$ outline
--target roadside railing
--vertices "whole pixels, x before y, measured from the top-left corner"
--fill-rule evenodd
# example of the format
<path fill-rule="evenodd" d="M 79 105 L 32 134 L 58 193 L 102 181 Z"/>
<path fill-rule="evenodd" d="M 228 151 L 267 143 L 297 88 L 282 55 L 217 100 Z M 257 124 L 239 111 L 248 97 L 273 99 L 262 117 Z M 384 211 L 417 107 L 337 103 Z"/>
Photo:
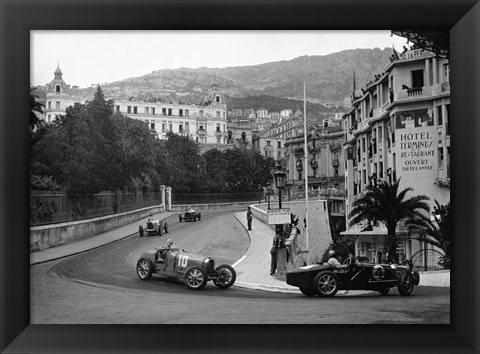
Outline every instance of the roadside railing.
<path fill-rule="evenodd" d="M 253 202 L 257 201 L 264 200 L 263 191 L 259 192 L 237 193 L 222 193 L 200 194 L 182 194 L 172 193 L 172 205 L 205 204 L 219 203 L 240 202 Z"/>
<path fill-rule="evenodd" d="M 38 192 L 32 191 L 30 194 L 30 226 L 35 226 L 79 220 L 105 216 L 139 209 L 162 204 L 162 193 L 151 193 L 147 194 L 137 193 L 123 193 L 105 192 L 93 195 L 77 195 L 69 196 L 62 192 Z"/>

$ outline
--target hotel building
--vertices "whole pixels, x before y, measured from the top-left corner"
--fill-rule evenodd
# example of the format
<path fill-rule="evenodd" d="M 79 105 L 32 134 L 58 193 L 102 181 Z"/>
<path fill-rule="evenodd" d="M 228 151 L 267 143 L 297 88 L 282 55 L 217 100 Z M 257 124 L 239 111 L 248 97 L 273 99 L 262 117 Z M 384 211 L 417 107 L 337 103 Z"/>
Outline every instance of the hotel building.
<path fill-rule="evenodd" d="M 358 97 L 354 91 L 352 98 L 352 107 L 343 117 L 346 197 L 346 214 L 348 215 L 353 202 L 368 186 L 381 180 L 390 181 L 400 179 L 400 190 L 410 187 L 414 189 L 406 196 L 427 195 L 432 209 L 436 199 L 441 205 L 450 201 L 450 110 L 449 61 L 430 52 L 420 49 L 412 49 L 400 54 L 394 52 L 390 63 L 383 73 L 376 75 Z M 425 268 L 435 268 L 440 255 L 439 250 L 418 241 L 420 230 L 410 230 L 402 224 L 397 227 L 397 235 L 400 241 L 397 246 L 397 251 L 401 258 L 413 259 L 416 265 Z M 385 257 L 385 247 L 386 229 L 380 223 L 368 231 L 363 231 L 366 225 L 356 225 L 341 234 L 355 237 L 356 256 L 363 256 L 374 262 L 382 261 Z"/>

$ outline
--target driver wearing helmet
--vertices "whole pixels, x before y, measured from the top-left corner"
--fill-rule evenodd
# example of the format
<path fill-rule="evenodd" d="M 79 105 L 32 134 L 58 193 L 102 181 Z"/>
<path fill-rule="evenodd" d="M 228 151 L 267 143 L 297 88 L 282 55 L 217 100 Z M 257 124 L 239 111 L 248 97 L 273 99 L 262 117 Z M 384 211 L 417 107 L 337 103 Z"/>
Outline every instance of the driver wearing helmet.
<path fill-rule="evenodd" d="M 167 252 L 172 248 L 173 242 L 171 239 L 168 239 L 163 247 L 158 248 L 154 249 L 157 251 L 157 258 L 159 262 L 163 262 L 166 257 Z"/>
<path fill-rule="evenodd" d="M 348 267 L 348 265 L 342 265 L 335 257 L 335 251 L 333 250 L 331 250 L 328 252 L 329 258 L 327 262 L 327 263 L 333 266 L 333 268 L 338 269 L 344 269 Z"/>

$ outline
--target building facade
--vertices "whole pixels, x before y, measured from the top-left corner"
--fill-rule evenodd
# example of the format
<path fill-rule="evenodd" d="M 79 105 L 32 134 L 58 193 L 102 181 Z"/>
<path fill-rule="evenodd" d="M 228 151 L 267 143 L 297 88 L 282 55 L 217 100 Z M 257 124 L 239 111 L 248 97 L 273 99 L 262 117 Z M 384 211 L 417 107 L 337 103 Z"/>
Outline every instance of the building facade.
<path fill-rule="evenodd" d="M 400 179 L 400 190 L 410 187 L 414 190 L 406 196 L 425 195 L 431 198 L 430 203 L 432 208 L 436 199 L 441 205 L 450 201 L 450 108 L 449 61 L 421 49 L 406 50 L 401 56 L 395 52 L 388 67 L 362 90 L 362 95 L 352 94 L 352 108 L 343 116 L 345 165 L 346 207 L 347 216 L 353 202 L 365 189 L 368 185 L 376 184 L 379 180 L 392 181 Z M 385 257 L 385 245 L 386 229 L 379 224 L 365 230 L 365 225 L 357 225 L 342 234 L 355 236 L 356 255 L 366 257 L 372 261 L 382 261 Z M 413 259 L 418 265 L 433 268 L 439 256 L 438 250 L 417 241 L 420 230 L 414 231 L 400 225 L 397 230 L 400 240 L 396 249 L 401 258 Z"/>
<path fill-rule="evenodd" d="M 222 94 L 215 90 L 207 94 L 202 102 L 196 105 L 192 104 L 167 103 L 156 101 L 116 100 L 114 104 L 115 111 L 131 118 L 143 121 L 156 136 L 161 139 L 166 139 L 167 133 L 171 132 L 181 135 L 190 137 L 206 148 L 210 146 L 227 146 L 229 137 L 227 130 L 227 108 Z M 62 115 L 66 113 L 66 108 L 77 102 L 85 103 L 75 98 L 75 90 L 65 83 L 62 77 L 62 72 L 58 66 L 54 73 L 54 79 L 47 85 L 46 104 L 46 113 L 45 118 L 47 122 L 52 122 L 57 115 Z"/>

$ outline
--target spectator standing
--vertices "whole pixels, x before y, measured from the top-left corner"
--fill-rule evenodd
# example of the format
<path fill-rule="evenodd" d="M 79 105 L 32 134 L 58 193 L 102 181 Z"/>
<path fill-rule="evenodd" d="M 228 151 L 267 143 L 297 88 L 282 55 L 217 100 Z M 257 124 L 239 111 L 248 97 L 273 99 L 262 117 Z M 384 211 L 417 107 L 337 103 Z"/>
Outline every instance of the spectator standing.
<path fill-rule="evenodd" d="M 247 216 L 248 230 L 251 231 L 252 229 L 252 218 L 253 218 L 252 214 L 251 207 L 248 207 Z"/>

